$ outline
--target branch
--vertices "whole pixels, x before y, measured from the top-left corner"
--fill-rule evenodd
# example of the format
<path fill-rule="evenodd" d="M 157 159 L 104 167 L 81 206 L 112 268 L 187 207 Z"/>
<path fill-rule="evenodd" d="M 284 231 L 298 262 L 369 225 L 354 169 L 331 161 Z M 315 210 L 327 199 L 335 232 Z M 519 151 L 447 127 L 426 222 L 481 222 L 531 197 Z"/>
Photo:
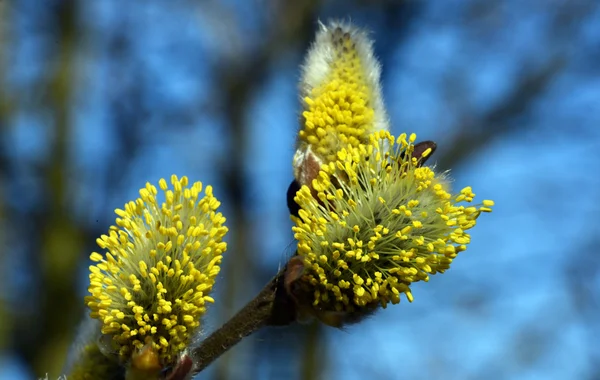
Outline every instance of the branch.
<path fill-rule="evenodd" d="M 200 372 L 219 357 L 246 337 L 266 326 L 285 326 L 294 322 L 296 313 L 294 304 L 285 291 L 283 278 L 286 269 L 284 268 L 262 289 L 260 293 L 227 322 L 207 338 L 190 353 L 194 363 L 192 371 L 194 375 Z"/>
<path fill-rule="evenodd" d="M 443 168 L 452 168 L 457 166 L 459 161 L 463 160 L 467 155 L 472 155 L 486 147 L 496 138 L 519 129 L 522 125 L 510 121 L 514 118 L 524 113 L 547 89 L 552 83 L 552 79 L 566 66 L 567 60 L 562 54 L 557 54 L 544 65 L 525 76 L 524 80 L 516 84 L 512 92 L 499 104 L 488 112 L 477 124 L 467 123 L 450 142 L 443 145 L 448 147 L 438 160 Z"/>

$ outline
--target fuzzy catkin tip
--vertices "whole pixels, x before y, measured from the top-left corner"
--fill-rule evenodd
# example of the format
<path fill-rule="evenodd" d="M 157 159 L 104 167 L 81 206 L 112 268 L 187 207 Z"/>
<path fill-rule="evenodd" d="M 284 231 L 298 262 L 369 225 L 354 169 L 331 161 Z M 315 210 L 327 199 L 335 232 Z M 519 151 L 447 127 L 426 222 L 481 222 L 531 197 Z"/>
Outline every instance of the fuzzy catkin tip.
<path fill-rule="evenodd" d="M 384 107 L 380 84 L 380 66 L 373 52 L 373 43 L 364 31 L 348 23 L 331 22 L 326 25 L 322 24 L 306 57 L 303 67 L 300 88 L 303 108 L 296 155 L 294 157 L 294 168 L 296 179 L 304 184 L 305 159 L 313 153 L 319 162 L 326 163 L 335 160 L 337 151 L 346 146 L 355 146 L 368 141 L 368 135 L 377 130 L 388 129 L 388 118 Z"/>

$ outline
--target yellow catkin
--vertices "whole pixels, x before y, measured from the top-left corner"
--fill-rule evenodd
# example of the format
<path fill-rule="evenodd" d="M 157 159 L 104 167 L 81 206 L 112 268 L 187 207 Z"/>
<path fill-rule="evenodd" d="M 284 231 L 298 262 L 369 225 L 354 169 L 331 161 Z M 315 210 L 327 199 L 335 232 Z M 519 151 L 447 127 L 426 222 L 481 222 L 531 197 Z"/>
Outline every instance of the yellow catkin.
<path fill-rule="evenodd" d="M 372 42 L 368 37 L 366 32 L 348 23 L 331 22 L 326 25 L 322 24 L 314 42 L 306 57 L 300 86 L 303 110 L 300 121 L 300 129 L 298 133 L 297 150 L 293 158 L 294 173 L 298 181 L 303 185 L 305 177 L 310 177 L 310 165 L 328 163 L 336 160 L 336 155 L 342 148 L 368 142 L 368 135 L 377 130 L 388 129 L 388 120 L 382 98 L 380 84 L 380 66 L 373 53 Z"/>
<path fill-rule="evenodd" d="M 348 147 L 339 151 L 335 165 L 324 165 L 320 174 L 313 183 L 313 191 L 307 186 L 303 186 L 296 195 L 295 200 L 301 207 L 298 217 L 291 217 L 295 223 L 293 231 L 298 242 L 298 253 L 304 260 L 306 269 L 302 281 L 314 288 L 314 306 L 322 310 L 353 312 L 379 304 L 384 307 L 389 303 L 398 303 L 402 293 L 412 302 L 411 284 L 418 281 L 429 281 L 429 276 L 447 270 L 457 254 L 465 249 L 470 240 L 467 230 L 474 227 L 481 212 L 491 211 L 492 201 L 483 201 L 483 205 L 468 206 L 475 195 L 469 186 L 456 195 L 450 193 L 446 179 L 427 167 L 418 167 L 411 155 L 416 137 L 413 133 L 408 137 L 404 134 L 395 139 L 385 130 L 371 135 L 368 144 Z"/>
<path fill-rule="evenodd" d="M 164 195 L 164 201 L 159 201 L 157 188 L 149 183 L 140 190 L 140 198 L 126 204 L 124 208 L 115 210 L 117 215 L 116 226 L 110 228 L 107 235 L 103 235 L 96 241 L 105 254 L 93 253 L 89 257 L 96 263 L 90 267 L 89 295 L 85 298 L 91 317 L 100 320 L 102 333 L 110 335 L 122 361 L 126 361 L 148 343 L 157 352 L 162 364 L 172 363 L 187 345 L 200 325 L 200 319 L 206 310 L 206 303 L 213 302 L 209 294 L 212 289 L 226 245 L 222 240 L 228 229 L 224 226 L 225 218 L 217 210 L 220 204 L 213 195 L 211 186 L 207 186 L 202 196 L 203 186 L 199 181 L 189 186 L 187 177 L 171 176 L 171 190 L 164 179 L 159 180 L 159 187 Z"/>

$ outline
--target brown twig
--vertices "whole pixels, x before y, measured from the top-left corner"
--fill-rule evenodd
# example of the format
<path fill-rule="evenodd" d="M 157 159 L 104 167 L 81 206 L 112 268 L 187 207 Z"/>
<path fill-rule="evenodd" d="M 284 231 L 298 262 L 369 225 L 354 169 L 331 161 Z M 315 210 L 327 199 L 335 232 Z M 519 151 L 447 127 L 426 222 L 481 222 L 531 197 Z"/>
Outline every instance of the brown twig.
<path fill-rule="evenodd" d="M 294 304 L 285 291 L 283 284 L 284 268 L 261 290 L 259 294 L 246 305 L 233 317 L 221 327 L 204 340 L 201 344 L 190 353 L 194 363 L 192 371 L 194 375 L 201 371 L 244 338 L 266 326 L 282 326 L 291 324 L 295 319 L 295 309 Z"/>

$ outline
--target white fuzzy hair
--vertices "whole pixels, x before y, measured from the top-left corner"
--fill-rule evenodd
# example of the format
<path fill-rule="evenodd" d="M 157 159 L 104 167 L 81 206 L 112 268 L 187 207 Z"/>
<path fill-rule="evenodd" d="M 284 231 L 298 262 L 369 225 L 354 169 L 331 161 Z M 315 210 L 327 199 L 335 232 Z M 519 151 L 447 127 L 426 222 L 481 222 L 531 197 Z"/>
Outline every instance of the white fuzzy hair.
<path fill-rule="evenodd" d="M 322 84 L 330 72 L 332 63 L 335 57 L 335 46 L 333 40 L 334 31 L 339 27 L 343 33 L 348 33 L 354 44 L 362 66 L 365 71 L 364 76 L 371 91 L 371 107 L 375 110 L 373 130 L 389 130 L 389 122 L 382 95 L 380 81 L 381 67 L 373 51 L 373 42 L 369 37 L 367 31 L 354 26 L 348 21 L 329 21 L 326 25 L 319 21 L 319 30 L 314 41 L 309 49 L 302 68 L 300 87 L 301 99 L 309 95 L 312 89 Z"/>

